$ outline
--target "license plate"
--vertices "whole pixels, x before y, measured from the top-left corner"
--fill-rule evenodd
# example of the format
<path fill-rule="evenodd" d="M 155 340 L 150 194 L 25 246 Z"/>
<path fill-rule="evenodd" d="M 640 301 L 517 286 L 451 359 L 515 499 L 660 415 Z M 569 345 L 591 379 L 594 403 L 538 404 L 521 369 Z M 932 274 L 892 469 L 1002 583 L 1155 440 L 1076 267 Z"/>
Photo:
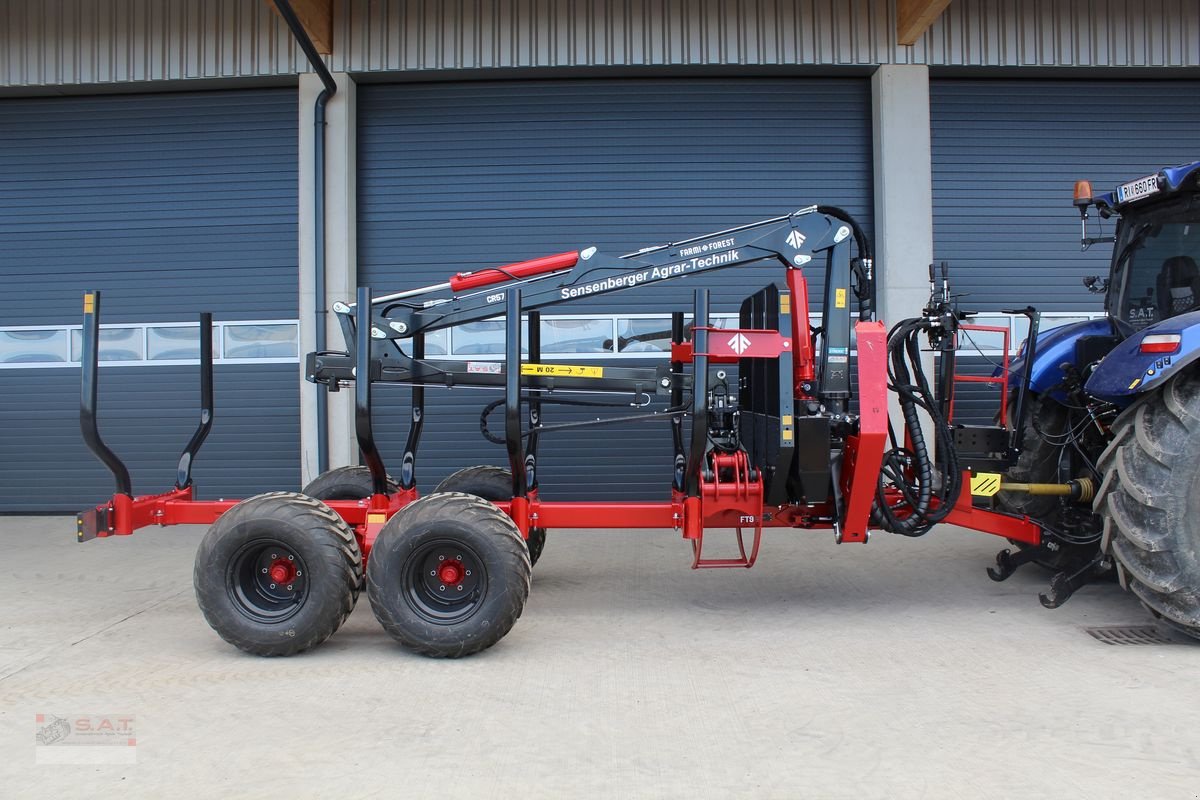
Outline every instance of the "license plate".
<path fill-rule="evenodd" d="M 1159 191 L 1157 175 L 1150 175 L 1122 185 L 1117 189 L 1117 201 L 1123 203 L 1138 200 L 1153 195 Z"/>

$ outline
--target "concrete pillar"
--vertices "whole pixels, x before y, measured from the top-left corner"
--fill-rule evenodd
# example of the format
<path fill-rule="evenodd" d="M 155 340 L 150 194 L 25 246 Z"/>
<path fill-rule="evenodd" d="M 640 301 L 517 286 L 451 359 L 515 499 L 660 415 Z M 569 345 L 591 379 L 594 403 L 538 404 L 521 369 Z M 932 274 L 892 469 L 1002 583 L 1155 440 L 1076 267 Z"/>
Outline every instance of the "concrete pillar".
<path fill-rule="evenodd" d="M 356 83 L 347 73 L 333 73 L 338 89 L 326 106 L 326 296 L 319 300 L 326 310 L 337 300 L 353 300 L 357 285 L 356 218 Z M 300 352 L 302 357 L 315 348 L 315 332 L 314 239 L 313 170 L 314 104 L 323 87 L 316 74 L 300 75 L 299 92 L 299 275 Z M 329 394 L 328 459 L 330 468 L 359 462 L 353 434 L 353 391 Z M 317 474 L 317 391 L 325 391 L 303 380 L 303 363 L 300 368 L 302 481 L 306 483 Z M 334 314 L 328 313 L 326 329 L 327 344 L 330 349 L 342 349 L 343 339 Z"/>
<path fill-rule="evenodd" d="M 932 160 L 931 151 L 929 77 L 926 66 L 880 66 L 872 76 L 872 108 L 874 167 L 874 221 L 880 317 L 889 327 L 900 320 L 918 315 L 928 298 L 928 266 L 933 259 Z M 904 429 L 893 394 L 889 412 L 898 432 Z M 924 365 L 932 382 L 932 357 Z"/>
<path fill-rule="evenodd" d="M 904 66 L 880 66 L 872 77 L 872 105 L 874 164 L 874 217 L 877 258 L 883 269 L 879 276 L 880 315 L 888 324 L 918 314 L 928 297 L 928 265 L 933 260 L 932 169 L 928 67 Z"/>

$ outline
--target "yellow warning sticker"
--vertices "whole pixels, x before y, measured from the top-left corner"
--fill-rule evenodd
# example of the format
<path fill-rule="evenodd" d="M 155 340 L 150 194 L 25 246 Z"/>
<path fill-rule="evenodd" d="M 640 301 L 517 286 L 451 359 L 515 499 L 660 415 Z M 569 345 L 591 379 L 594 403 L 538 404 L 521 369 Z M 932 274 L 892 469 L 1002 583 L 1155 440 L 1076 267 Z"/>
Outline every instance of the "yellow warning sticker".
<path fill-rule="evenodd" d="M 522 363 L 521 368 L 521 374 L 531 376 L 574 377 L 596 378 L 603 377 L 604 367 L 561 364 Z"/>
<path fill-rule="evenodd" d="M 791 314 L 790 294 L 786 293 L 782 293 L 779 298 L 779 309 L 781 314 Z"/>
<path fill-rule="evenodd" d="M 972 476 L 970 483 L 970 491 L 973 496 L 990 497 L 998 493 L 1001 487 L 1001 475 L 997 473 L 980 472 Z"/>
<path fill-rule="evenodd" d="M 837 288 L 835 291 L 835 308 L 845 308 L 847 304 L 847 290 L 844 288 Z"/>
<path fill-rule="evenodd" d="M 83 299 L 83 313 L 89 314 L 94 312 L 94 300 L 95 298 L 93 293 L 85 293 Z"/>
<path fill-rule="evenodd" d="M 369 512 L 367 516 L 368 524 L 382 524 L 387 522 L 387 515 L 384 513 Z"/>

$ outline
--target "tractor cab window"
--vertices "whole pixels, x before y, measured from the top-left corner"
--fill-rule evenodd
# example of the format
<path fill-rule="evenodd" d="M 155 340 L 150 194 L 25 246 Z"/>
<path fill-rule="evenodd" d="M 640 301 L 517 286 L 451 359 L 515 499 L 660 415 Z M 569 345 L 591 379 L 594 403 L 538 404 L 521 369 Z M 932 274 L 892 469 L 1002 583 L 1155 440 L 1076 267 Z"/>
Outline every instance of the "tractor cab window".
<path fill-rule="evenodd" d="M 1116 305 L 1109 308 L 1123 321 L 1136 330 L 1177 315 L 1200 309 L 1200 214 L 1193 208 L 1187 212 L 1175 214 L 1153 213 L 1126 216 L 1123 220 L 1114 263 L 1114 285 L 1117 289 Z"/>

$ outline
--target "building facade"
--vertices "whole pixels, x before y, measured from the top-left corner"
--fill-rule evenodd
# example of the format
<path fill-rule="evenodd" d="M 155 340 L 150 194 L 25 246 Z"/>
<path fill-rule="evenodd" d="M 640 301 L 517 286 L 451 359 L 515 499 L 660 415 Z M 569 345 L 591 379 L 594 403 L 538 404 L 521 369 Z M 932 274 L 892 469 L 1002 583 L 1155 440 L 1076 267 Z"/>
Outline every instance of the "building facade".
<path fill-rule="evenodd" d="M 439 282 L 453 273 L 591 245 L 617 254 L 819 204 L 839 205 L 863 220 L 875 238 L 885 319 L 909 317 L 925 299 L 928 264 L 947 260 L 964 305 L 1022 334 L 1009 309 L 1036 304 L 1051 324 L 1102 311 L 1079 279 L 1108 269 L 1103 251 L 1080 252 L 1070 185 L 1085 176 L 1102 187 L 1200 156 L 1200 5 L 1179 1 L 911 0 L 525 0 L 310 0 L 295 2 L 338 85 L 326 106 L 323 227 L 316 225 L 314 106 L 323 87 L 287 27 L 265 0 L 0 0 L 0 488 L 0 511 L 63 511 L 90 504 L 112 491 L 107 474 L 82 446 L 77 428 L 80 297 L 86 288 L 103 291 L 101 426 L 131 467 L 137 493 L 165 489 L 196 415 L 197 313 L 214 311 L 217 404 L 215 429 L 195 468 L 199 492 L 215 498 L 299 486 L 320 469 L 356 461 L 347 393 L 330 395 L 327 437 L 318 442 L 316 388 L 302 381 L 303 360 L 324 323 L 332 347 L 341 335 L 320 311 L 365 284 L 380 293 Z M 669 485 L 669 433 L 663 427 L 587 428 L 544 441 L 541 484 L 545 496 L 644 497 Z M 548 358 L 595 363 L 665 359 L 653 335 L 671 308 L 686 307 L 692 286 L 677 284 L 566 306 L 545 315 L 542 347 Z M 479 437 L 479 410 L 489 398 L 460 388 L 432 395 L 418 472 L 423 490 L 457 467 L 504 460 L 504 451 Z M 496 330 L 482 322 L 433 338 L 429 349 L 483 359 L 500 354 Z M 781 275 L 753 269 L 712 276 L 716 312 L 730 314 L 743 296 Z M 401 394 L 382 391 L 376 418 L 386 455 L 398 455 L 408 417 Z M 323 238 L 326 296 L 314 296 L 317 239 Z M 551 409 L 557 421 L 588 417 L 587 409 Z M 994 358 L 997 342 L 977 343 Z"/>

